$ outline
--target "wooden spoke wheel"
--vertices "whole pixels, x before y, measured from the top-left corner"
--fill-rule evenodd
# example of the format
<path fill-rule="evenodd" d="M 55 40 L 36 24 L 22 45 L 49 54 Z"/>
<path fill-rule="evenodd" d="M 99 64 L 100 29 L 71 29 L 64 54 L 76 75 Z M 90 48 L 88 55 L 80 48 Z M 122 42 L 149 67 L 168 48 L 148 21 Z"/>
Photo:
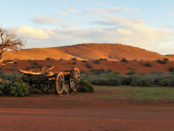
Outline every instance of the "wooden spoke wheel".
<path fill-rule="evenodd" d="M 64 93 L 70 94 L 69 93 L 66 87 L 64 81 L 65 83 L 64 76 L 63 72 L 61 72 L 57 75 L 56 80 L 56 90 L 59 95 L 62 95 Z"/>
<path fill-rule="evenodd" d="M 72 91 L 76 92 L 77 90 L 77 85 L 79 84 L 80 80 L 80 72 L 78 68 L 75 68 L 71 71 L 70 76 L 70 80 L 69 84 L 71 91 Z"/>

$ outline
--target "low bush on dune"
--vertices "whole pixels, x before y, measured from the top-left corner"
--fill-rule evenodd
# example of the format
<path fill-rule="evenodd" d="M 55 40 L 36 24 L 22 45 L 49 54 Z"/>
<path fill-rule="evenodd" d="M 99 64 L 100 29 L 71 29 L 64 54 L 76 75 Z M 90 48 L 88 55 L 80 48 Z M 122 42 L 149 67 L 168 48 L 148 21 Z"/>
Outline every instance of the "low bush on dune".
<path fill-rule="evenodd" d="M 80 61 L 83 63 L 87 63 L 89 61 L 85 60 Z"/>
<path fill-rule="evenodd" d="M 103 61 L 107 61 L 107 59 L 105 58 L 101 58 L 98 60 Z"/>
<path fill-rule="evenodd" d="M 53 58 L 48 58 L 50 57 L 46 58 L 45 60 L 49 61 L 50 60 L 56 60 Z"/>
<path fill-rule="evenodd" d="M 78 59 L 76 58 L 71 58 L 71 60 L 76 61 Z"/>
<path fill-rule="evenodd" d="M 143 65 L 147 67 L 152 67 L 152 64 L 148 62 Z"/>
<path fill-rule="evenodd" d="M 167 60 L 169 59 L 165 58 L 162 60 L 159 59 L 155 62 L 158 62 L 160 64 L 165 64 L 169 61 Z"/>
<path fill-rule="evenodd" d="M 95 64 L 100 64 L 100 60 L 98 59 L 97 59 L 93 61 Z"/>
<path fill-rule="evenodd" d="M 83 80 L 82 80 L 79 85 L 78 87 L 78 91 L 81 92 L 94 92 L 94 89 L 92 85 L 89 81 Z"/>
<path fill-rule="evenodd" d="M 123 62 L 127 63 L 129 61 L 125 58 L 124 58 L 120 61 Z"/>

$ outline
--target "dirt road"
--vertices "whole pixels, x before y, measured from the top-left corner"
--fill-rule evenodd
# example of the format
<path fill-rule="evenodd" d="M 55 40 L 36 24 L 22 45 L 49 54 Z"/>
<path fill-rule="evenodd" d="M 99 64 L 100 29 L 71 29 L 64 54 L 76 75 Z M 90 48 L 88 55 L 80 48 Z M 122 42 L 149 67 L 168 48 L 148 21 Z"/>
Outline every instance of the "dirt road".
<path fill-rule="evenodd" d="M 90 100 L 82 99 L 92 96 L 88 94 L 79 94 L 75 96 L 72 95 L 64 97 L 54 95 L 40 96 L 31 96 L 22 98 L 4 97 L 0 97 L 0 131 L 17 130 L 15 131 L 24 130 L 33 130 L 40 131 L 38 130 L 46 131 L 71 130 L 92 131 L 96 131 L 98 130 L 102 131 L 119 130 L 123 131 L 127 130 L 138 131 L 142 130 L 147 131 L 153 130 L 158 131 L 174 130 L 174 103 L 141 103 L 124 101 L 110 100 Z"/>

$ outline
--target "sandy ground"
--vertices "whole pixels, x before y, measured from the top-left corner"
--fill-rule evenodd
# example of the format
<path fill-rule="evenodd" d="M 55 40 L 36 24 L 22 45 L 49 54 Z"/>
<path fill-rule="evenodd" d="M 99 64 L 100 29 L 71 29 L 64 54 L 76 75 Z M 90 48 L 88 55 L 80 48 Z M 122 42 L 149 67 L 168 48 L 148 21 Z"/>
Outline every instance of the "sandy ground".
<path fill-rule="evenodd" d="M 127 131 L 125 130 L 134 131 L 174 131 L 174 103 L 158 103 L 146 102 L 142 103 L 130 101 L 107 100 L 88 99 L 98 94 L 87 94 L 81 93 L 76 95 L 63 96 L 49 95 L 37 95 L 26 97 L 21 98 L 9 97 L 0 97 L 0 131 L 17 131 L 21 130 L 46 131 L 56 131 L 60 130 L 81 131 Z"/>

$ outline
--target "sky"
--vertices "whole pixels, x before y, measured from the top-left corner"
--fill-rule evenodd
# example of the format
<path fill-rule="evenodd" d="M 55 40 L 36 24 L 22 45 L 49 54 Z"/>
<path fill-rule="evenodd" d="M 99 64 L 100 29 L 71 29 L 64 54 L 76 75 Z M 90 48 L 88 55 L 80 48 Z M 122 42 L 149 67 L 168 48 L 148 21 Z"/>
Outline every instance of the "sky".
<path fill-rule="evenodd" d="M 69 45 L 85 43 L 120 43 L 125 45 L 129 45 L 142 48 L 153 51 L 163 54 L 174 54 L 174 7 L 173 9 L 174 1 L 172 0 L 148 0 L 144 1 L 136 0 L 34 0 L 26 1 L 22 0 L 8 1 L 0 0 L 1 5 L 0 12 L 0 27 L 4 28 L 14 33 L 21 39 L 25 42 L 25 48 L 29 48 L 52 47 Z"/>

